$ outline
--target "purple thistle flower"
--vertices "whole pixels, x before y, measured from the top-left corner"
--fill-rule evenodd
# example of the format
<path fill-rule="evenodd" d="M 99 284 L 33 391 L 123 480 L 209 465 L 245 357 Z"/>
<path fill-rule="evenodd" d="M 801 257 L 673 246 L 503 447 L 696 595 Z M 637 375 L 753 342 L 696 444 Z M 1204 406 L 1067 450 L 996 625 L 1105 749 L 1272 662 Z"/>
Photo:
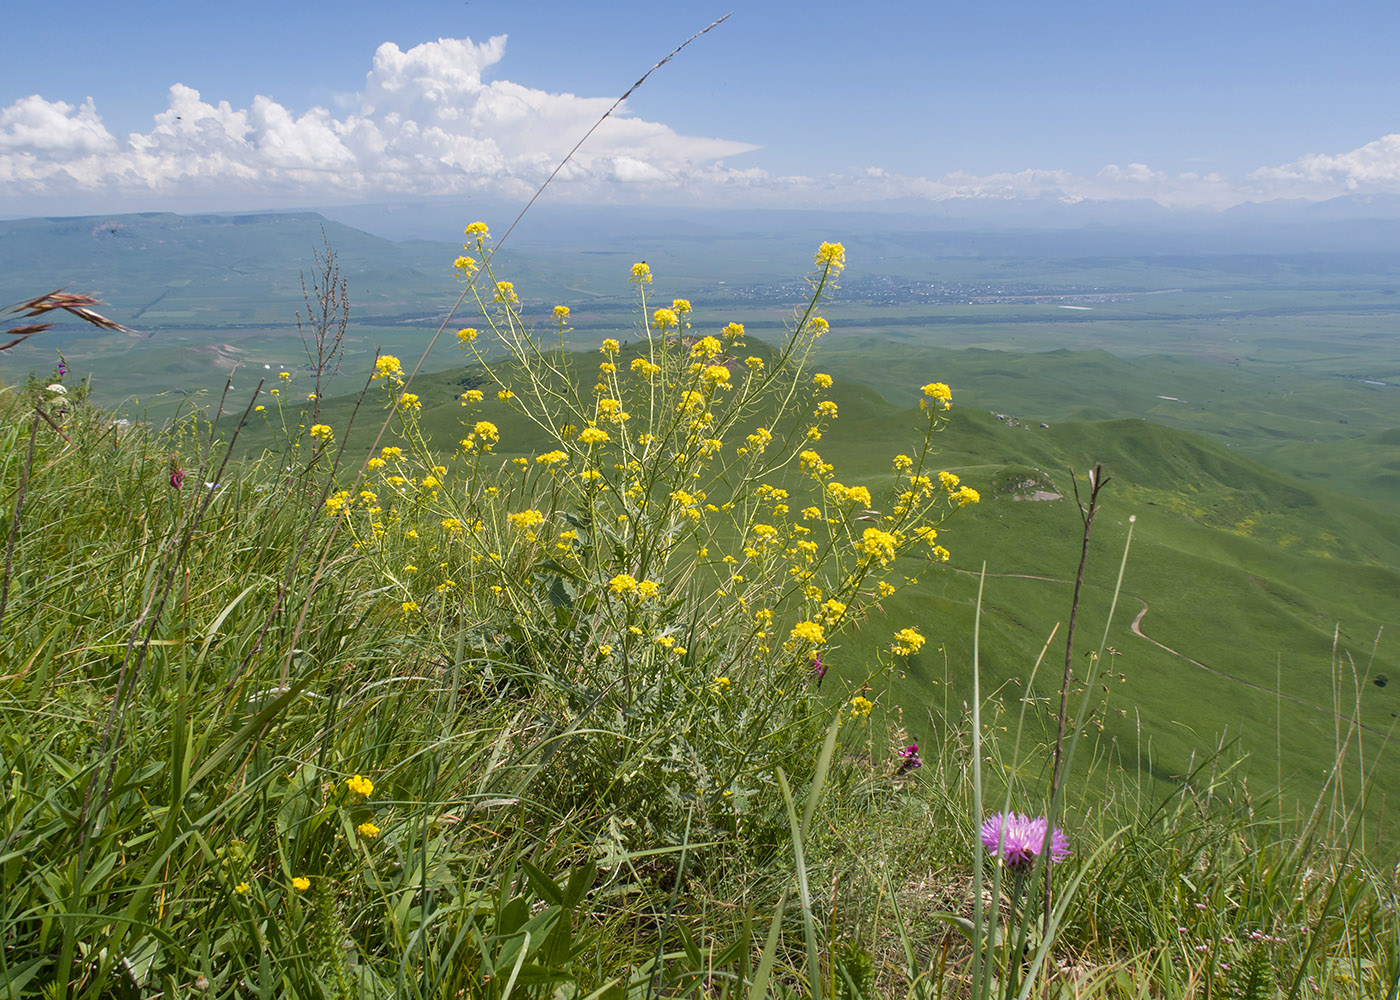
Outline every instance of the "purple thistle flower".
<path fill-rule="evenodd" d="M 1032 867 L 1045 845 L 1048 820 L 1044 817 L 1032 817 L 1019 813 L 993 813 L 984 822 L 981 829 L 981 839 L 984 846 L 992 855 L 1002 857 L 1009 868 L 1025 871 Z M 1056 826 L 1051 833 L 1048 863 L 1058 863 L 1069 855 L 1068 839 L 1060 828 Z"/>

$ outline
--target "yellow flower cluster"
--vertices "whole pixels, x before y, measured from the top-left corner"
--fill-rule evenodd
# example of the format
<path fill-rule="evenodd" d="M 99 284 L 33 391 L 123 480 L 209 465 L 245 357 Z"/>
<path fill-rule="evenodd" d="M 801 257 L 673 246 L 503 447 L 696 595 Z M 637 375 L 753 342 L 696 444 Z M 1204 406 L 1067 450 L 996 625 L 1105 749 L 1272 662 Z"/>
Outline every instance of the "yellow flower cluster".
<path fill-rule="evenodd" d="M 843 244 L 823 242 L 815 255 L 815 264 L 833 276 L 838 275 L 845 266 L 845 252 Z"/>
<path fill-rule="evenodd" d="M 349 510 L 351 503 L 351 493 L 346 489 L 335 493 L 328 497 L 324 503 L 324 510 L 327 515 L 333 515 Z"/>
<path fill-rule="evenodd" d="M 652 275 L 649 267 L 646 262 L 640 262 L 632 264 L 629 280 L 638 284 L 651 283 L 652 279 Z"/>
<path fill-rule="evenodd" d="M 812 621 L 804 621 L 798 623 L 792 628 L 790 636 L 794 641 L 803 642 L 813 645 L 819 645 L 825 641 L 825 634 L 821 625 Z"/>
<path fill-rule="evenodd" d="M 717 358 L 722 353 L 723 348 L 719 340 L 712 336 L 707 335 L 695 343 L 691 349 L 691 356 L 707 359 Z"/>
<path fill-rule="evenodd" d="M 609 436 L 607 432 L 595 426 L 589 426 L 580 431 L 579 436 L 579 441 L 584 444 L 588 445 L 601 444 L 609 441 Z"/>
<path fill-rule="evenodd" d="M 309 433 L 312 438 L 316 440 L 322 440 L 329 442 L 333 435 L 332 428 L 325 424 L 316 423 L 311 427 Z"/>
<path fill-rule="evenodd" d="M 926 641 L 917 629 L 911 627 L 900 630 L 895 634 L 892 649 L 896 655 L 907 656 L 917 652 Z"/>
<path fill-rule="evenodd" d="M 474 427 L 473 432 L 476 436 L 484 441 L 492 443 L 499 441 L 499 431 L 496 425 L 490 421 L 482 420 L 476 423 Z"/>
<path fill-rule="evenodd" d="M 838 482 L 830 482 L 825 489 L 830 501 L 839 506 L 858 506 L 868 509 L 873 501 L 868 488 L 861 486 L 848 487 Z"/>
<path fill-rule="evenodd" d="M 863 696 L 857 695 L 850 700 L 849 705 L 850 714 L 852 718 L 865 718 L 869 716 L 873 708 L 873 703 Z"/>
<path fill-rule="evenodd" d="M 553 309 L 553 315 L 556 321 L 562 324 L 567 321 L 570 315 L 570 307 L 562 305 L 556 305 Z"/>
<path fill-rule="evenodd" d="M 457 338 L 460 345 L 464 346 L 476 340 L 480 333 L 474 328 L 467 327 L 457 330 Z"/>
<path fill-rule="evenodd" d="M 882 567 L 887 567 L 895 557 L 898 540 L 896 535 L 874 527 L 868 527 L 863 533 L 860 550 L 864 558 L 878 560 Z"/>
<path fill-rule="evenodd" d="M 357 773 L 350 778 L 346 779 L 345 783 L 350 793 L 367 799 L 374 792 L 374 786 L 371 780 Z"/>
<path fill-rule="evenodd" d="M 631 574 L 617 574 L 609 582 L 608 587 L 614 595 L 620 595 L 628 593 L 635 593 L 637 588 L 637 581 Z"/>
<path fill-rule="evenodd" d="M 396 356 L 388 355 L 381 355 L 376 359 L 374 372 L 371 377 L 373 381 L 386 378 L 399 380 L 402 374 L 401 362 Z"/>
<path fill-rule="evenodd" d="M 726 365 L 711 365 L 705 367 L 701 373 L 701 378 L 704 383 L 712 388 L 728 387 L 730 379 L 730 371 Z"/>
<path fill-rule="evenodd" d="M 923 385 L 922 392 L 924 397 L 920 401 L 920 408 L 924 409 L 928 404 L 936 408 L 945 410 L 951 407 L 951 400 L 952 396 L 950 387 L 944 383 L 936 382 Z"/>
<path fill-rule="evenodd" d="M 520 300 L 514 289 L 513 282 L 507 281 L 497 281 L 495 287 L 494 302 L 510 305 L 520 305 Z"/>
<path fill-rule="evenodd" d="M 653 325 L 663 331 L 669 330 L 677 327 L 679 322 L 677 315 L 673 310 L 666 308 L 658 308 L 653 315 Z"/>
<path fill-rule="evenodd" d="M 606 422 L 615 423 L 622 423 L 630 418 L 630 414 L 622 409 L 622 404 L 620 400 L 606 397 L 598 399 L 597 406 L 597 411 L 600 419 Z"/>
<path fill-rule="evenodd" d="M 545 516 L 537 509 L 528 509 L 524 511 L 508 514 L 507 519 L 516 530 L 523 530 L 535 527 L 544 522 Z"/>

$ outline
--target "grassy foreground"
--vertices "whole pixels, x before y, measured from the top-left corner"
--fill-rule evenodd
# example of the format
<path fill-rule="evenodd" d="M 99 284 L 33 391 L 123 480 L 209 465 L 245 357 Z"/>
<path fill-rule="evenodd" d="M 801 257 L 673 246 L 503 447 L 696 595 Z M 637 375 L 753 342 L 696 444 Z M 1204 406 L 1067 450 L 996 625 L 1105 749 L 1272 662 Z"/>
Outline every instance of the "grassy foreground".
<path fill-rule="evenodd" d="M 209 425 L 192 418 L 164 432 L 114 426 L 73 387 L 10 394 L 0 426 L 0 491 L 7 547 L 0 601 L 0 751 L 6 788 L 0 811 L 0 989 L 5 996 L 840 997 L 1393 997 L 1400 979 L 1394 865 L 1361 849 L 1360 799 L 1324 794 L 1302 828 L 1283 828 L 1233 780 L 1234 760 L 1208 756 L 1171 794 L 1153 800 L 1070 729 L 1064 787 L 1051 792 L 1054 720 L 1037 706 L 985 690 L 942 710 L 921 747 L 865 698 L 925 642 L 918 621 L 897 622 L 863 677 L 828 673 L 821 654 L 918 573 L 935 573 L 979 497 L 936 465 L 936 431 L 957 414 L 942 383 L 924 385 L 909 442 L 877 485 L 844 484 L 818 449 L 837 412 L 817 365 L 821 298 L 845 262 L 838 244 L 818 251 L 810 304 L 773 349 L 748 349 L 741 325 L 689 331 L 690 303 L 651 304 L 645 264 L 631 272 L 641 314 L 635 346 L 608 340 L 590 357 L 553 349 L 520 324 L 513 290 L 482 271 L 483 226 L 458 267 L 481 292 L 482 329 L 459 334 L 465 345 L 496 337 L 511 357 L 462 394 L 461 444 L 451 457 L 427 449 L 401 363 L 381 356 L 356 419 L 390 410 L 382 440 L 362 467 L 339 463 L 346 427 L 289 422 L 282 449 L 237 464 Z M 986 815 L 1009 810 L 1045 815 L 1068 836 L 1069 855 L 1051 866 L 1042 842 L 999 860 L 980 834 Z M 496 459 L 502 425 L 491 406 L 510 407 L 535 427 L 531 458 Z M 278 411 L 289 384 L 237 405 Z M 1095 709 L 1086 695 L 1071 715 L 1086 724 Z"/>

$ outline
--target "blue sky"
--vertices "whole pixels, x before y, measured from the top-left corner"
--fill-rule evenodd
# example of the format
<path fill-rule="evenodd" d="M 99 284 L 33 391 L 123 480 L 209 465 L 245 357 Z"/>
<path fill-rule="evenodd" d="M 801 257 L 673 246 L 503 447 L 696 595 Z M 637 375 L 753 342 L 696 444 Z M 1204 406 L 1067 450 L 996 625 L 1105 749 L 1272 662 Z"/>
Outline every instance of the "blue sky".
<path fill-rule="evenodd" d="M 5 14 L 10 44 L 0 74 L 0 212 L 10 215 L 137 208 L 232 209 L 346 203 L 481 191 L 513 198 L 532 188 L 607 103 L 681 39 L 727 11 L 732 17 L 661 70 L 628 102 L 626 118 L 599 131 L 552 195 L 577 201 L 744 205 L 933 204 L 949 199 L 1148 199 L 1176 208 L 1223 208 L 1243 201 L 1400 191 L 1400 4 L 1204 3 L 744 3 L 667 4 L 473 0 L 415 2 L 47 3 L 11 0 Z"/>

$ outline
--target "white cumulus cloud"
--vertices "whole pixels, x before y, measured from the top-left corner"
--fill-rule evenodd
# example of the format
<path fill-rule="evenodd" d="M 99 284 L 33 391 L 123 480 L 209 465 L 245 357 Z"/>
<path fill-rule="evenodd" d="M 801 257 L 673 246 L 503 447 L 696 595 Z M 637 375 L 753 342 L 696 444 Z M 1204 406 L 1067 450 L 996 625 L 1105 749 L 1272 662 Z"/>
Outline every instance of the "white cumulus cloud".
<path fill-rule="evenodd" d="M 16 201 L 82 193 L 111 195 L 114 200 L 207 197 L 250 205 L 281 201 L 330 202 L 374 196 L 426 195 L 489 190 L 512 195 L 534 189 L 614 101 L 552 92 L 504 80 L 483 81 L 483 72 L 505 57 L 505 35 L 477 44 L 468 39 L 441 39 L 404 50 L 387 42 L 376 51 L 355 111 L 338 115 L 318 106 L 301 112 L 259 95 L 247 109 L 206 101 L 198 91 L 177 82 L 170 88 L 167 108 L 154 116 L 152 129 L 117 139 L 105 128 L 91 98 L 80 107 L 32 95 L 0 110 L 0 198 Z M 620 185 L 681 183 L 725 157 L 749 152 L 754 146 L 724 139 L 682 136 L 666 125 L 628 116 L 624 109 L 600 127 L 560 179 L 597 197 Z"/>
<path fill-rule="evenodd" d="M 78 106 L 32 94 L 0 109 L 0 208 L 25 212 L 87 206 L 100 210 L 180 206 L 224 210 L 472 193 L 524 198 L 533 192 L 614 100 L 547 91 L 491 76 L 506 58 L 506 35 L 485 40 L 441 39 L 407 48 L 384 42 L 375 52 L 361 88 L 335 112 L 321 107 L 297 110 L 260 95 L 242 109 L 176 82 L 148 130 L 118 138 L 108 131 L 91 97 Z M 1348 152 L 1311 154 L 1238 177 L 1190 172 L 1173 174 L 1142 163 L 1110 164 L 1091 174 L 1033 167 L 979 175 L 959 171 L 935 177 L 901 175 L 873 165 L 827 175 L 774 175 L 756 165 L 728 162 L 757 147 L 723 138 L 682 136 L 667 125 L 630 116 L 623 111 L 603 123 L 559 174 L 557 196 L 590 201 L 644 200 L 774 206 L 845 205 L 885 201 L 1144 200 L 1175 208 L 1218 208 L 1274 198 L 1324 199 L 1351 193 L 1400 193 L 1400 134 L 1387 135 Z"/>

